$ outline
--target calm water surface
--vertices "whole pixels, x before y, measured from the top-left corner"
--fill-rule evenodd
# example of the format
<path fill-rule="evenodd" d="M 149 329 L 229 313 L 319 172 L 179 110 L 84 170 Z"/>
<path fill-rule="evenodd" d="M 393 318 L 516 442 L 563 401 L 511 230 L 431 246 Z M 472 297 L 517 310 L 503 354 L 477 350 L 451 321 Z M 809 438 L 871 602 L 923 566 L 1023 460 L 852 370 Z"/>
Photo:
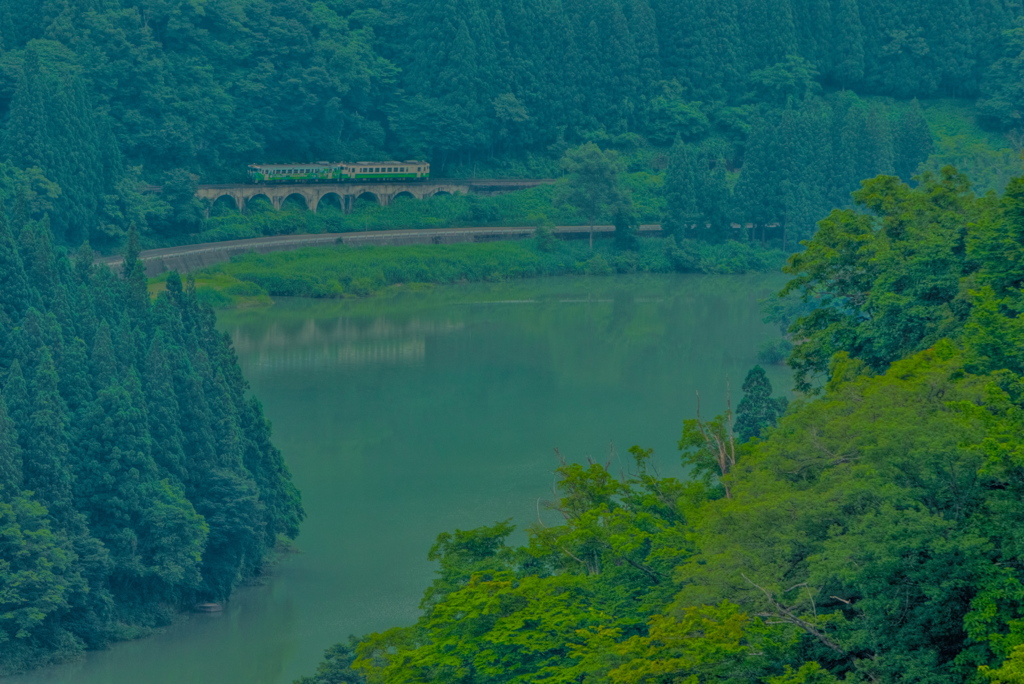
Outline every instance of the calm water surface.
<path fill-rule="evenodd" d="M 607 278 L 559 278 L 506 284 L 453 286 L 386 298 L 354 301 L 282 300 L 269 309 L 222 313 L 221 327 L 233 336 L 243 370 L 274 424 L 275 441 L 285 453 L 309 514 L 298 542 L 301 551 L 282 562 L 264 585 L 240 590 L 222 615 L 192 615 L 155 636 L 92 654 L 80 662 L 1 680 L 5 684 L 285 684 L 314 670 L 324 648 L 347 636 L 413 622 L 418 601 L 434 570 L 425 555 L 439 531 L 479 526 L 508 518 L 525 525 L 536 519 L 539 499 L 550 498 L 556 447 L 565 458 L 611 460 L 625 468 L 628 446 L 655 447 L 662 474 L 679 474 L 675 445 L 683 418 L 694 414 L 696 391 L 700 391 L 706 416 L 723 409 L 727 381 L 737 390 L 761 343 L 778 335 L 761 321 L 757 301 L 782 284 L 776 276 L 639 276 Z M 786 371 L 769 370 L 777 389 L 789 387 Z"/>

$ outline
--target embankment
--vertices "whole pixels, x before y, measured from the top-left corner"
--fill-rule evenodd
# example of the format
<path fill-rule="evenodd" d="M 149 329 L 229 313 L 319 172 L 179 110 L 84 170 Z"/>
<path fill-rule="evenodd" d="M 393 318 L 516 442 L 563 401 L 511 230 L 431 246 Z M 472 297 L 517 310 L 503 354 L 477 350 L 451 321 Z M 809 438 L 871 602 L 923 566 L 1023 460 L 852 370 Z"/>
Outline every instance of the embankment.
<path fill-rule="evenodd" d="M 343 244 L 349 246 L 367 246 L 475 243 L 526 239 L 533 235 L 535 227 L 463 227 L 434 229 L 405 229 L 360 232 L 286 235 L 180 246 L 143 251 L 139 258 L 145 265 L 147 277 L 153 277 L 172 270 L 186 273 L 229 261 L 232 257 L 248 253 L 264 253 Z M 586 226 L 558 226 L 553 231 L 560 239 L 587 239 L 590 229 Z M 116 270 L 120 269 L 122 257 L 119 255 L 97 259 L 97 263 L 103 263 Z M 600 225 L 593 228 L 595 237 L 608 237 L 614 233 L 614 225 Z M 659 224 L 640 226 L 641 235 L 656 236 L 662 231 Z"/>

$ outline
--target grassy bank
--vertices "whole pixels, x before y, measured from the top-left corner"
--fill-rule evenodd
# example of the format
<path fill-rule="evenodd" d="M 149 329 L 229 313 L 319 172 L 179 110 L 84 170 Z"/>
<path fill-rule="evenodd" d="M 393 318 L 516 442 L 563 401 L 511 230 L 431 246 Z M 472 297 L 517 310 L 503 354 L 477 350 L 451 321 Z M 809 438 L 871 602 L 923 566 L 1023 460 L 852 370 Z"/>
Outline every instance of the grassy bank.
<path fill-rule="evenodd" d="M 641 238 L 635 251 L 618 251 L 610 240 L 600 240 L 592 251 L 584 241 L 556 242 L 545 249 L 534 240 L 473 244 L 307 248 L 295 251 L 245 255 L 194 274 L 201 299 L 216 308 L 256 306 L 270 303 L 269 296 L 363 297 L 401 288 L 462 282 L 500 281 L 554 275 L 609 275 L 619 273 L 656 273 L 679 272 L 733 274 L 776 270 L 786 258 L 782 252 L 731 241 L 720 245 L 660 238 Z M 153 290 L 161 289 L 165 278 L 158 278 L 150 285 Z"/>

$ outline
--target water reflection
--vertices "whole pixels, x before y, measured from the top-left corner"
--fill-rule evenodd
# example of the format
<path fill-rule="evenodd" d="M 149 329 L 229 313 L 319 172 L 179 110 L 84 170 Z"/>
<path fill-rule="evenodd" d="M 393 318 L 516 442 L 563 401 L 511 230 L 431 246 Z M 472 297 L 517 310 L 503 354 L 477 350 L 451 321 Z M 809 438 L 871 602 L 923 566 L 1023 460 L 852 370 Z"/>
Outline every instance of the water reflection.
<path fill-rule="evenodd" d="M 452 320 L 439 321 L 415 319 L 399 322 L 382 317 L 369 321 L 342 318 L 323 320 L 311 318 L 286 324 L 280 323 L 258 330 L 239 325 L 230 331 L 244 369 L 248 366 L 291 370 L 325 368 L 340 365 L 393 364 L 414 364 L 422 362 L 425 356 L 427 336 L 450 334 L 464 329 L 464 322 Z"/>

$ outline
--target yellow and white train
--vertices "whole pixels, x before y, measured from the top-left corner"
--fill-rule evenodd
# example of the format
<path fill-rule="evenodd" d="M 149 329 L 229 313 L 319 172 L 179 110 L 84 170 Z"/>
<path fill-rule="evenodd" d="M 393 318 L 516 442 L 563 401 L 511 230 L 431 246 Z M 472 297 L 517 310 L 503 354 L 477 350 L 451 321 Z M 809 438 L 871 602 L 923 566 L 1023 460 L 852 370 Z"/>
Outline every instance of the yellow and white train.
<path fill-rule="evenodd" d="M 321 182 L 369 182 L 425 180 L 429 178 L 430 166 L 428 162 L 416 160 L 400 161 L 328 162 L 293 163 L 289 164 L 252 164 L 248 166 L 250 180 L 255 183 L 298 183 Z"/>

